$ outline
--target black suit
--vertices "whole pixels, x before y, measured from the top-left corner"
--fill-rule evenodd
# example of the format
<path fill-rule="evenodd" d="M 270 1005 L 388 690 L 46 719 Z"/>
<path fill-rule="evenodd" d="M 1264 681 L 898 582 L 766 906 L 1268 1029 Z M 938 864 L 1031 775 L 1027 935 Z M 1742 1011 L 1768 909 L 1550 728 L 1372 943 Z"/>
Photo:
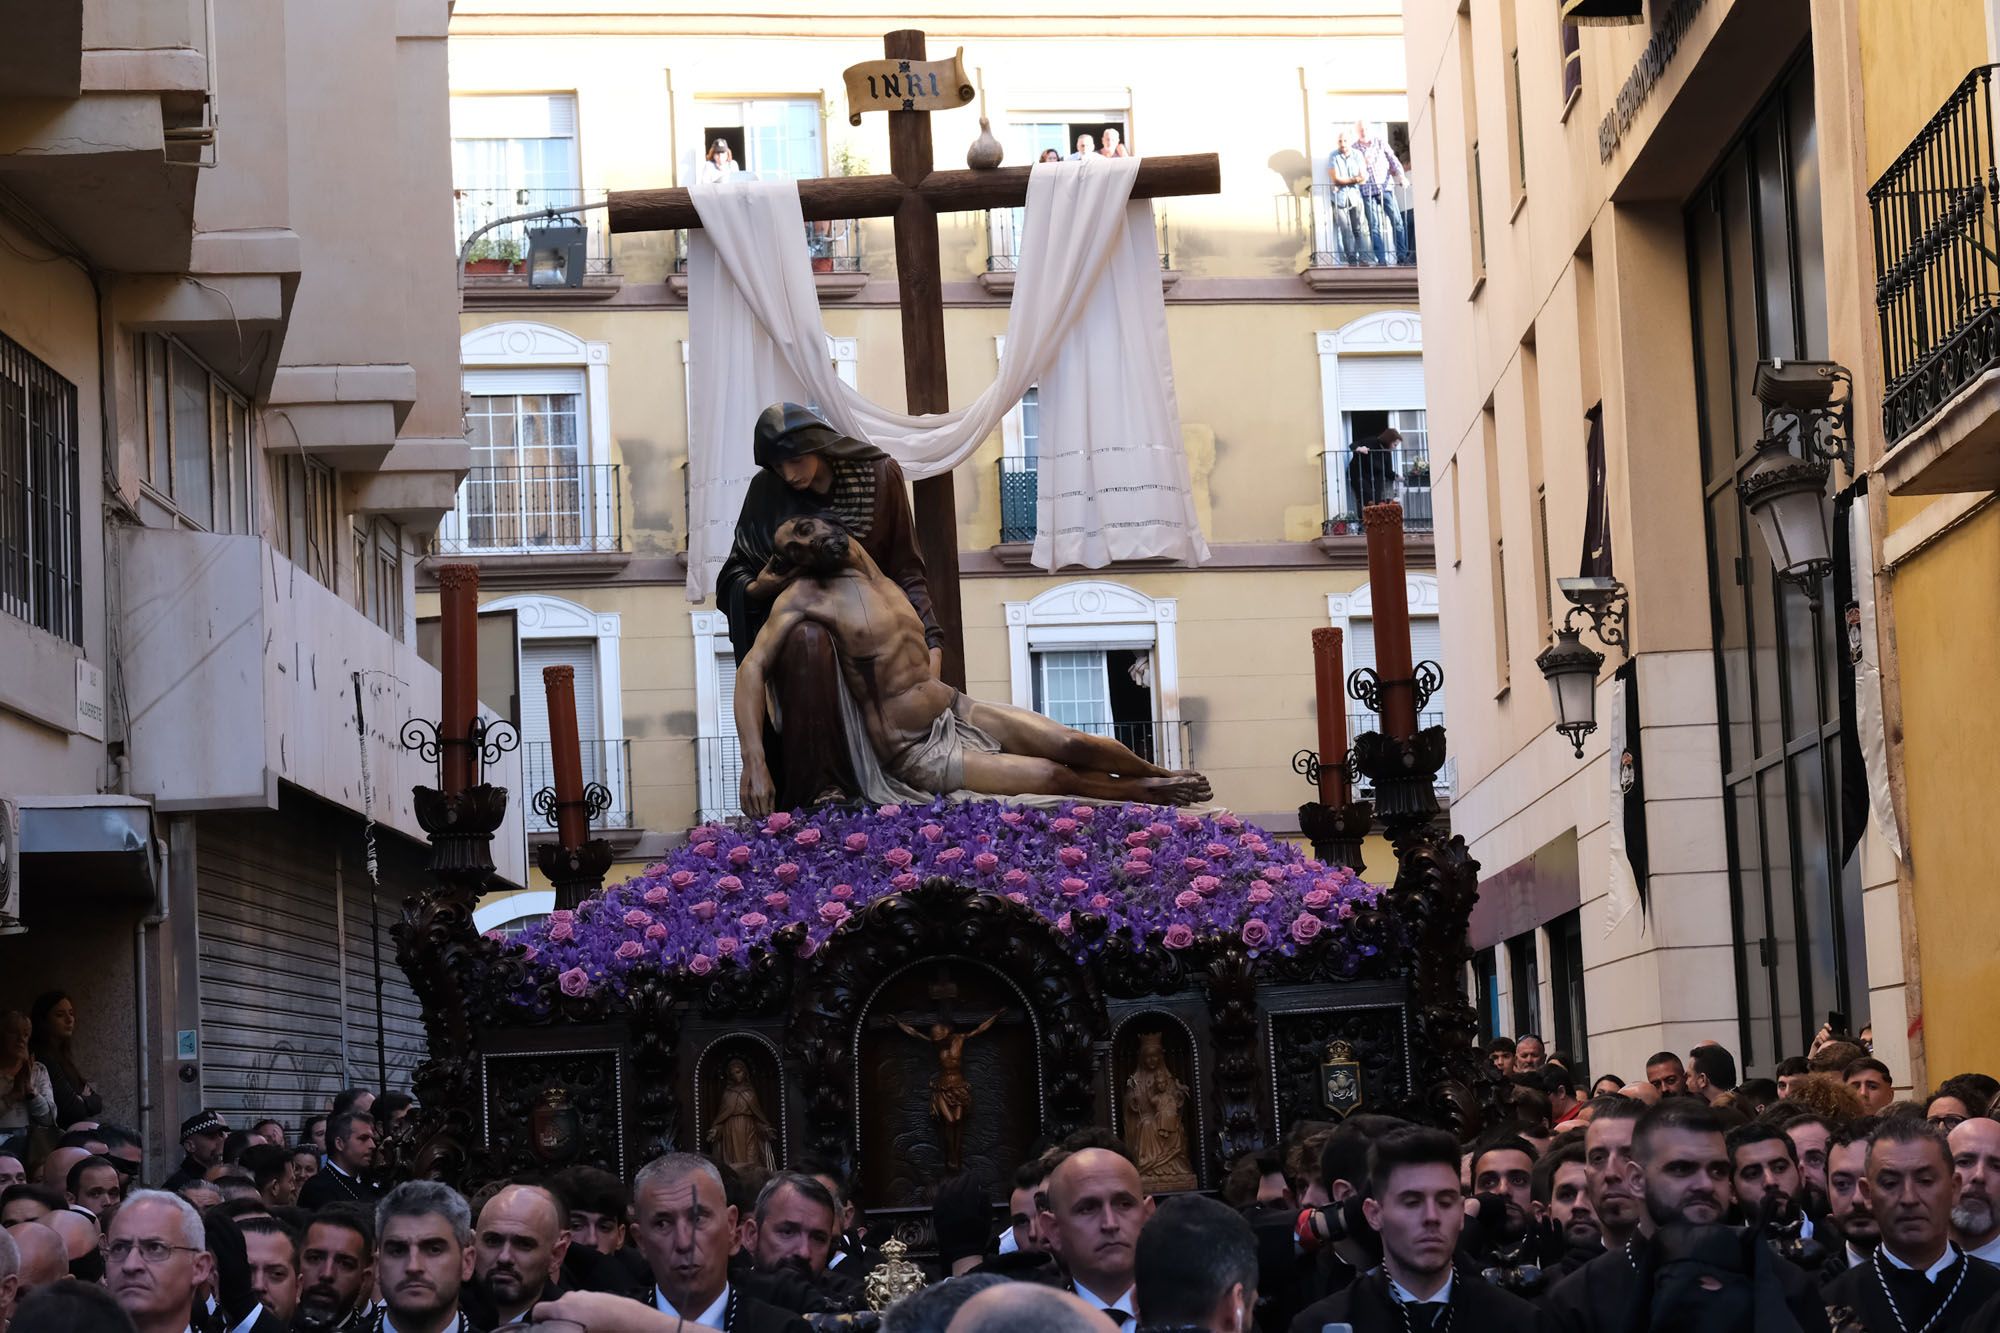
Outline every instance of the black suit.
<path fill-rule="evenodd" d="M 1608 1251 L 1558 1282 L 1540 1301 L 1557 1333 L 1644 1333 L 1652 1328 L 1659 1262 L 1655 1245 L 1643 1236 L 1635 1236 L 1628 1246 Z M 1787 1314 L 1803 1333 L 1828 1333 L 1828 1320 L 1818 1287 L 1804 1271 L 1778 1256 L 1757 1238 L 1754 1257 L 1762 1266 L 1758 1271 L 1755 1294 L 1763 1303 L 1759 1308 Z"/>
<path fill-rule="evenodd" d="M 1829 1307 L 1852 1310 L 1869 1333 L 1899 1333 L 1897 1315 L 1900 1311 L 1902 1325 L 1913 1331 L 1928 1324 L 1932 1333 L 1953 1333 L 1969 1327 L 1981 1327 L 1974 1321 L 1975 1311 L 2000 1297 L 2000 1269 L 1960 1254 L 1932 1283 L 1919 1272 L 1899 1269 L 1884 1259 L 1848 1269 L 1823 1287 L 1823 1298 Z M 1884 1275 L 1895 1302 L 1894 1310 L 1884 1290 Z"/>
<path fill-rule="evenodd" d="M 802 1317 L 766 1303 L 744 1293 L 733 1281 L 729 1288 L 723 1319 L 725 1333 L 811 1333 L 811 1325 Z M 647 1294 L 647 1302 L 658 1308 L 659 1294 L 656 1288 Z M 688 1318 L 688 1328 L 699 1328 Z"/>
<path fill-rule="evenodd" d="M 309 1180 L 299 1193 L 298 1206 L 311 1211 L 316 1211 L 331 1204 L 354 1204 L 372 1213 L 373 1206 L 382 1196 L 383 1192 L 364 1179 L 341 1174 L 328 1162 Z"/>
<path fill-rule="evenodd" d="M 1379 1268 L 1357 1278 L 1350 1286 L 1306 1308 L 1293 1319 L 1290 1333 L 1318 1333 L 1329 1324 L 1351 1324 L 1354 1333 L 1401 1333 L 1406 1327 L 1425 1328 L 1424 1316 L 1414 1311 L 1408 1325 L 1392 1296 L 1388 1276 Z M 1542 1313 L 1529 1303 L 1485 1282 L 1458 1272 L 1452 1278 L 1450 1328 L 1468 1333 L 1540 1333 L 1546 1326 Z"/>

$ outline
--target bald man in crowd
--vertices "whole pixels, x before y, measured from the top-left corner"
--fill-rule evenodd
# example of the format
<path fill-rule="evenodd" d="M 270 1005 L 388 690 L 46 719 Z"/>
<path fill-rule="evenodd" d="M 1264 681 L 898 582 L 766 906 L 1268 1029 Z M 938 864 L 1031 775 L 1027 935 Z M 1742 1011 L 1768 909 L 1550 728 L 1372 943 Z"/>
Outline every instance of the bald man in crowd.
<path fill-rule="evenodd" d="M 1133 1323 L 1135 1314 L 1134 1289 L 1137 1239 L 1141 1230 L 1154 1212 L 1154 1203 L 1144 1189 L 1136 1164 L 1127 1155 L 1105 1148 L 1085 1148 L 1062 1159 L 1049 1174 L 1046 1208 L 1041 1215 L 1041 1231 L 1070 1274 L 1070 1291 L 1123 1326 Z"/>
<path fill-rule="evenodd" d="M 492 1196 L 481 1210 L 474 1230 L 475 1278 L 465 1291 L 468 1317 L 476 1328 L 496 1328 L 523 1318 L 538 1302 L 556 1300 L 563 1294 L 559 1280 L 563 1260 L 571 1242 L 564 1208 L 548 1189 L 530 1185 L 509 1185 Z"/>
<path fill-rule="evenodd" d="M 978 1293 L 959 1310 L 948 1326 L 947 1333 L 1105 1333 L 1105 1319 L 1101 1311 L 1078 1296 L 1034 1283 L 1013 1282 Z"/>
<path fill-rule="evenodd" d="M 65 1244 L 59 1234 L 41 1222 L 25 1222 L 6 1228 L 7 1233 L 17 1248 L 18 1257 L 19 1287 L 22 1292 L 66 1278 L 68 1274 L 68 1262 Z"/>

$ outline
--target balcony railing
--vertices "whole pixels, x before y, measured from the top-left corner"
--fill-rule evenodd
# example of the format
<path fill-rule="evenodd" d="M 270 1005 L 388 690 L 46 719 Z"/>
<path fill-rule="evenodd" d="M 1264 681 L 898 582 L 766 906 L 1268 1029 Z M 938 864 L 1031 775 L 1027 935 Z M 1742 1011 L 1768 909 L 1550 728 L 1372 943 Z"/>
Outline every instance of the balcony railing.
<path fill-rule="evenodd" d="M 1071 728 L 1089 734 L 1111 737 L 1148 762 L 1164 767 L 1177 769 L 1189 766 L 1188 722 L 1113 721 L 1098 723 L 1070 723 Z"/>
<path fill-rule="evenodd" d="M 558 215 L 552 224 L 534 220 L 498 227 L 477 239 L 467 257 L 467 274 L 476 275 L 487 272 L 525 276 L 529 230 L 548 225 L 571 225 L 586 229 L 586 275 L 608 275 L 614 272 L 606 211 L 600 208 L 592 211 Z M 461 249 L 471 234 L 496 219 L 540 209 L 560 209 L 603 201 L 604 193 L 569 189 L 455 189 L 456 243 Z"/>
<path fill-rule="evenodd" d="M 1036 537 L 1038 492 L 1038 472 L 1036 459 L 1004 458 L 998 461 L 998 482 L 1000 506 L 1000 542 L 1005 543 L 1032 542 Z"/>
<path fill-rule="evenodd" d="M 1885 436 L 1892 445 L 1907 436 L 1960 391 L 2000 363 L 2000 181 L 1994 139 L 1993 65 L 1974 68 L 1869 191 L 1876 254 L 1877 304 L 1886 382 L 1882 410 Z"/>
<path fill-rule="evenodd" d="M 630 741 L 623 739 L 586 739 L 581 744 L 582 778 L 585 784 L 601 784 L 611 795 L 610 807 L 590 820 L 592 829 L 625 829 L 633 827 L 631 803 Z M 525 742 L 521 744 L 525 794 L 522 798 L 530 832 L 547 832 L 551 827 L 542 816 L 532 813 L 535 793 L 554 786 L 552 746 L 546 742 Z"/>
<path fill-rule="evenodd" d="M 1309 267 L 1408 267 L 1417 263 L 1413 221 L 1402 203 L 1408 189 L 1393 186 L 1373 198 L 1363 198 L 1358 187 L 1339 187 L 1329 184 L 1313 184 L 1306 221 L 1311 252 Z"/>
<path fill-rule="evenodd" d="M 1025 218 L 1025 208 L 987 210 L 986 217 L 990 247 L 985 270 L 990 273 L 1012 273 L 1017 272 Z M 1157 239 L 1160 249 L 1160 264 L 1163 272 L 1173 269 L 1167 219 L 1163 215 L 1156 218 Z"/>
<path fill-rule="evenodd" d="M 1380 446 L 1322 452 L 1327 504 L 1323 536 L 1360 535 L 1362 509 L 1367 504 L 1395 500 L 1403 504 L 1405 532 L 1426 533 L 1433 531 L 1433 506 L 1427 444 L 1412 444 L 1406 435 L 1404 444 L 1386 449 Z"/>
<path fill-rule="evenodd" d="M 443 519 L 434 542 L 433 551 L 443 554 L 523 554 L 616 552 L 622 549 L 619 465 L 570 465 L 472 468 L 460 486 L 454 510 Z"/>
<path fill-rule="evenodd" d="M 804 223 L 804 241 L 812 269 L 817 274 L 853 274 L 866 272 L 861 243 L 861 227 L 857 219 L 828 220 Z M 683 274 L 687 271 L 688 233 L 683 229 L 674 234 L 674 272 Z"/>

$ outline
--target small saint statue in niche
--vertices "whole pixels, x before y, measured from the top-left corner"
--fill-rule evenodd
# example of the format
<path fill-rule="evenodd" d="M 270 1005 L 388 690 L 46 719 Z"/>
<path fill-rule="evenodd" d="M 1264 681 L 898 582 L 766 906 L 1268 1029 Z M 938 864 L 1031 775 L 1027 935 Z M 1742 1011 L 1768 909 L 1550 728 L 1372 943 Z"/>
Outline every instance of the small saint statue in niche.
<path fill-rule="evenodd" d="M 1125 1140 L 1137 1158 L 1142 1181 L 1149 1192 L 1197 1189 L 1199 1184 L 1190 1161 L 1187 1134 L 1180 1111 L 1190 1092 L 1167 1065 L 1162 1032 L 1140 1034 L 1137 1066 L 1128 1077 L 1124 1094 Z"/>
<path fill-rule="evenodd" d="M 931 1022 L 928 1032 L 920 1031 L 901 1019 L 893 1020 L 898 1028 L 911 1037 L 933 1044 L 940 1069 L 931 1079 L 931 1115 L 937 1122 L 947 1170 L 955 1173 L 962 1168 L 964 1125 L 973 1108 L 973 1090 L 963 1074 L 963 1053 L 965 1041 L 988 1031 L 1005 1011 L 1000 1009 L 970 1030 L 960 1031 L 943 1021 Z"/>
<path fill-rule="evenodd" d="M 733 1170 L 760 1169 L 766 1173 L 775 1169 L 774 1143 L 775 1133 L 763 1110 L 746 1061 L 739 1057 L 731 1059 L 726 1067 L 723 1085 L 707 1137 L 715 1156 Z"/>

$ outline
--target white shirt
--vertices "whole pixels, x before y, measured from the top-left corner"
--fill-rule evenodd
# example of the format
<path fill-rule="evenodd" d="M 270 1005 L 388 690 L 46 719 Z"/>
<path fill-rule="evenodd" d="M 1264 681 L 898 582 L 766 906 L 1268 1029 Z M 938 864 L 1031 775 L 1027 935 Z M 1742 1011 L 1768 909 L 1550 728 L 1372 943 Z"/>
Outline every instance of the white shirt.
<path fill-rule="evenodd" d="M 1935 1284 L 1941 1274 L 1957 1259 L 1959 1252 L 1953 1243 L 1948 1242 L 1940 1258 L 1923 1271 L 1927 1281 Z M 1884 1244 L 1879 1244 L 1877 1252 L 1892 1265 L 1906 1271 L 1915 1271 L 1914 1266 L 1901 1260 Z"/>
<path fill-rule="evenodd" d="M 1417 1297 L 1393 1277 L 1389 1278 L 1390 1292 L 1393 1301 L 1398 1304 L 1419 1303 L 1450 1303 L 1455 1275 L 1447 1268 L 1446 1280 L 1436 1293 L 1427 1298 Z M 1384 1275 L 1388 1276 L 1385 1268 Z"/>
<path fill-rule="evenodd" d="M 451 1323 L 446 1326 L 448 1333 L 464 1333 L 465 1326 L 463 1312 L 456 1312 Z M 382 1333 L 397 1333 L 391 1317 L 385 1313 L 382 1320 Z"/>
<path fill-rule="evenodd" d="M 1126 1291 L 1115 1300 L 1107 1302 L 1078 1280 L 1072 1284 L 1076 1294 L 1092 1307 L 1099 1310 L 1114 1309 L 1123 1313 L 1128 1317 L 1128 1321 L 1136 1324 L 1136 1317 L 1134 1307 L 1134 1288 L 1128 1287 Z"/>
<path fill-rule="evenodd" d="M 228 1333 L 248 1333 L 263 1311 L 263 1307 L 260 1303 L 254 1307 L 248 1316 L 232 1329 Z"/>
<path fill-rule="evenodd" d="M 1996 1234 L 1994 1238 L 1978 1248 L 1963 1251 L 1971 1257 L 1991 1264 L 2000 1265 L 2000 1234 Z"/>
<path fill-rule="evenodd" d="M 1849 1267 L 1859 1267 L 1866 1266 L 1870 1261 L 1869 1255 L 1855 1248 L 1849 1241 L 1845 1246 L 1846 1256 Z"/>
<path fill-rule="evenodd" d="M 730 1291 L 730 1286 L 726 1281 L 720 1293 L 714 1302 L 698 1316 L 687 1321 L 694 1324 L 718 1330 L 723 1329 Z M 661 1312 L 687 1319 L 666 1297 L 663 1291 L 656 1286 L 656 1306 Z"/>

